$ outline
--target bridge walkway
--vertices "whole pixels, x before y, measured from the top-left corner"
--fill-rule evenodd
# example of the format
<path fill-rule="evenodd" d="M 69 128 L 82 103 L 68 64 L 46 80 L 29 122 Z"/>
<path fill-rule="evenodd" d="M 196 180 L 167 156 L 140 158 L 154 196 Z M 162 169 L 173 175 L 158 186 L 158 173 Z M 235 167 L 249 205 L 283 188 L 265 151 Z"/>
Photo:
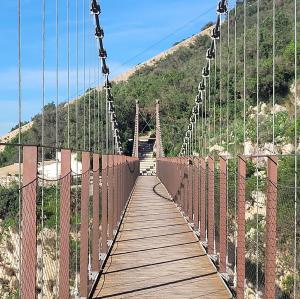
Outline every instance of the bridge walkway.
<path fill-rule="evenodd" d="M 155 176 L 151 176 L 139 177 L 115 244 L 94 293 L 92 298 L 215 298 L 233 298 L 202 246 L 169 196 L 166 190 Z"/>

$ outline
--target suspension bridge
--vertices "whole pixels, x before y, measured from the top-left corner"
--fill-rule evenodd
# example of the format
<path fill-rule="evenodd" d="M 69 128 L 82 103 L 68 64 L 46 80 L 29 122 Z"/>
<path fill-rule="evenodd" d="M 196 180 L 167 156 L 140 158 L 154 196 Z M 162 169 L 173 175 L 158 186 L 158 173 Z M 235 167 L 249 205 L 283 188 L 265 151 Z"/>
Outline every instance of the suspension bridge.
<path fill-rule="evenodd" d="M 289 68 L 293 68 L 293 152 L 285 153 L 276 151 L 276 115 L 275 111 L 276 77 L 276 10 L 286 4 L 270 1 L 272 12 L 273 51 L 272 70 L 273 84 L 271 122 L 272 140 L 267 151 L 260 150 L 261 134 L 258 128 L 263 116 L 260 100 L 260 43 L 264 42 L 260 34 L 260 1 L 238 1 L 231 8 L 229 1 L 222 0 L 217 3 L 217 21 L 211 26 L 209 47 L 205 55 L 205 64 L 200 75 L 200 82 L 180 151 L 173 157 L 164 147 L 163 99 L 153 99 L 154 112 L 150 119 L 145 115 L 139 101 L 135 101 L 135 116 L 132 114 L 133 138 L 129 141 L 132 150 L 125 154 L 122 129 L 117 112 L 104 42 L 104 30 L 100 23 L 101 9 L 97 0 L 91 0 L 90 12 L 94 21 L 95 50 L 99 60 L 95 78 L 97 87 L 84 90 L 84 104 L 80 104 L 77 78 L 76 100 L 65 103 L 63 116 L 55 109 L 55 142 L 47 145 L 44 75 L 40 135 L 40 144 L 26 144 L 26 133 L 22 128 L 21 117 L 13 141 L 1 142 L 0 146 L 15 151 L 17 162 L 9 169 L 16 174 L 0 184 L 7 186 L 17 183 L 17 188 L 0 193 L 2 200 L 7 199 L 7 207 L 12 198 L 19 211 L 13 217 L 14 228 L 1 229 L 0 233 L 11 255 L 0 256 L 0 265 L 12 265 L 16 268 L 10 275 L 7 266 L 0 271 L 1 291 L 9 289 L 3 298 L 236 298 L 300 298 L 300 260 L 299 255 L 300 237 L 299 182 L 298 93 L 297 0 L 294 1 L 294 31 Z M 256 86 L 252 92 L 258 101 L 253 117 L 257 147 L 251 152 L 246 151 L 248 129 L 246 124 L 247 50 L 246 44 L 247 14 L 256 5 Z M 242 53 L 237 53 L 237 9 L 243 12 L 243 36 L 244 46 Z M 21 1 L 19 0 L 19 110 L 22 106 L 21 31 Z M 234 52 L 234 77 L 221 78 L 222 72 L 231 72 L 230 53 Z M 243 69 L 243 91 L 237 88 L 238 67 Z M 64 122 L 67 134 L 60 141 L 59 120 Z M 212 136 L 220 148 L 226 143 L 227 148 L 216 153 L 212 147 Z M 233 25 L 235 39 L 233 52 L 230 48 L 230 33 Z M 43 14 L 43 54 L 45 50 L 45 8 Z M 221 50 L 222 38 L 227 44 L 227 57 Z M 234 117 L 230 116 L 230 100 L 234 104 Z M 243 147 L 235 140 L 239 129 Z M 56 13 L 57 37 L 59 32 L 57 0 Z M 220 92 L 214 99 L 211 93 L 213 87 Z M 243 66 L 237 63 L 237 54 L 243 57 Z M 237 123 L 237 112 L 243 116 L 243 122 Z M 234 133 L 230 132 L 231 118 L 234 123 Z M 17 282 L 12 284 L 5 278 L 9 276 Z M 105 83 L 99 85 L 101 72 Z M 71 9 L 68 3 L 67 10 L 69 19 Z M 220 134 L 215 133 L 218 121 Z M 226 86 L 227 94 L 220 93 Z M 78 120 L 83 113 L 83 124 Z M 43 58 L 43 75 L 45 71 L 45 62 Z M 230 99 L 230 86 L 234 95 Z M 11 241 L 6 234 L 14 235 Z M 68 67 L 72 64 L 68 55 Z M 87 4 L 83 1 L 84 13 Z M 289 164 L 293 168 L 282 167 Z M 78 20 L 78 1 L 76 15 Z"/>

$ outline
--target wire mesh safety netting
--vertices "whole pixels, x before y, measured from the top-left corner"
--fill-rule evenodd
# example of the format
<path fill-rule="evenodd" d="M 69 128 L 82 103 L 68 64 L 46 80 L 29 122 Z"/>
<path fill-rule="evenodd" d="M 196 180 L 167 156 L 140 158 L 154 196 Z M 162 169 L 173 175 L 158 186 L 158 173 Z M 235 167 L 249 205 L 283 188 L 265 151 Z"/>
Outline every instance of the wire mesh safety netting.
<path fill-rule="evenodd" d="M 0 284 L 1 292 L 10 298 L 17 298 L 21 296 L 21 282 L 25 282 L 22 288 L 26 289 L 26 282 L 36 284 L 35 297 L 40 298 L 59 298 L 60 280 L 65 279 L 69 282 L 68 292 L 72 298 L 78 297 L 80 285 L 80 262 L 81 188 L 83 176 L 88 176 L 89 180 L 88 221 L 88 266 L 90 271 L 92 244 L 92 216 L 93 210 L 91 197 L 93 193 L 93 176 L 91 172 L 81 173 L 81 159 L 75 159 L 72 163 L 72 170 L 63 176 L 61 174 L 61 161 L 46 160 L 38 162 L 36 179 L 22 186 L 23 164 L 16 163 L 5 169 L 6 173 L 0 174 L 0 246 L 1 250 L 0 259 Z M 60 254 L 66 249 L 66 237 L 62 240 L 63 230 L 69 239 L 69 257 Z M 101 192 L 99 192 L 99 221 L 101 221 Z M 63 259 L 66 267 L 60 267 Z M 34 263 L 35 271 L 29 271 Z M 89 281 L 88 288 L 90 289 L 93 281 Z"/>
<path fill-rule="evenodd" d="M 215 242 L 214 246 L 215 250 L 215 253 L 220 253 L 220 169 L 215 167 L 214 172 L 214 216 L 215 220 L 214 231 L 214 238 Z M 215 165 L 217 164 L 216 162 Z"/>
<path fill-rule="evenodd" d="M 22 152 L 21 147 L 16 147 L 16 154 L 12 159 L 14 162 L 0 169 L 0 251 L 0 292 L 11 299 L 19 296 L 20 286 L 20 265 L 21 247 L 20 230 L 21 226 L 20 219 L 20 207 L 22 196 L 22 190 L 25 189 L 28 193 L 32 193 L 36 185 L 36 181 L 22 188 L 22 177 L 23 165 L 18 161 L 22 159 Z M 20 155 L 18 158 L 18 152 Z"/>
<path fill-rule="evenodd" d="M 298 170 L 300 166 L 299 158 L 295 160 L 295 156 L 291 156 L 287 157 L 281 157 L 278 162 L 278 177 L 277 200 L 277 222 L 276 267 L 276 294 L 277 298 L 288 298 L 299 299 L 300 297 L 300 260 L 299 256 L 300 242 L 300 177 L 295 174 L 295 162 L 297 162 Z"/>
<path fill-rule="evenodd" d="M 227 200 L 227 231 L 227 272 L 230 276 L 232 280 L 236 281 L 236 259 L 237 225 L 237 159 L 231 159 L 227 161 L 227 182 L 226 180 Z"/>
<path fill-rule="evenodd" d="M 246 280 L 245 285 L 245 297 L 250 299 L 252 295 L 260 298 L 263 296 L 264 284 L 265 248 L 266 240 L 265 241 L 266 218 L 266 199 L 267 201 L 266 187 L 267 181 L 266 158 L 255 158 L 247 160 L 246 183 L 246 188 L 245 192 L 246 196 L 245 217 L 245 276 Z"/>

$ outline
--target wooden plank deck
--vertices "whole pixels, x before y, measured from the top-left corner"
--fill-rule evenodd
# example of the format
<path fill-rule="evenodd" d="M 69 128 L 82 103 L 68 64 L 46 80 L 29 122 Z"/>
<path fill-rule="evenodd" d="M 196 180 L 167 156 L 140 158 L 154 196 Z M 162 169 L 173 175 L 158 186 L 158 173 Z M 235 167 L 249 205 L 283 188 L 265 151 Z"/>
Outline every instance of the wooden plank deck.
<path fill-rule="evenodd" d="M 169 196 L 156 177 L 139 177 L 116 242 L 92 298 L 215 298 L 233 298 L 222 280 L 202 247 L 173 202 L 169 200 Z"/>

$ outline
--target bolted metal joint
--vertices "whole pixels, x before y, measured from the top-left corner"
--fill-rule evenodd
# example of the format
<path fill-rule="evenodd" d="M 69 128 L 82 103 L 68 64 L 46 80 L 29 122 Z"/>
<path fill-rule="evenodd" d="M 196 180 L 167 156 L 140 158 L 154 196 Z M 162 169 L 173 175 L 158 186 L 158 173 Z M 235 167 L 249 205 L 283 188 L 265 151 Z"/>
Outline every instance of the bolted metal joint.
<path fill-rule="evenodd" d="M 220 31 L 216 26 L 214 29 L 213 27 L 212 36 L 211 34 L 212 39 L 219 39 L 220 37 Z"/>
<path fill-rule="evenodd" d="M 205 67 L 206 68 L 203 68 L 202 72 L 202 76 L 205 78 L 209 77 L 209 69 Z"/>
<path fill-rule="evenodd" d="M 107 58 L 107 54 L 106 50 L 101 48 L 100 50 L 99 48 L 99 57 L 103 59 L 106 59 Z"/>
<path fill-rule="evenodd" d="M 214 49 L 208 49 L 207 52 L 206 57 L 208 60 L 212 60 L 215 59 L 215 53 Z"/>
<path fill-rule="evenodd" d="M 100 27 L 97 26 L 95 29 L 95 37 L 101 39 L 105 38 L 104 37 L 104 30 Z"/>
<path fill-rule="evenodd" d="M 223 0 L 219 2 L 217 8 L 217 13 L 220 14 L 226 14 L 228 12 L 227 5 L 225 0 Z"/>
<path fill-rule="evenodd" d="M 105 65 L 103 65 L 102 68 L 102 72 L 104 75 L 108 75 L 109 73 L 109 68 Z"/>
<path fill-rule="evenodd" d="M 99 4 L 98 4 L 96 0 L 93 0 L 91 4 L 91 6 L 90 11 L 92 15 L 99 15 L 101 13 L 101 9 Z"/>

